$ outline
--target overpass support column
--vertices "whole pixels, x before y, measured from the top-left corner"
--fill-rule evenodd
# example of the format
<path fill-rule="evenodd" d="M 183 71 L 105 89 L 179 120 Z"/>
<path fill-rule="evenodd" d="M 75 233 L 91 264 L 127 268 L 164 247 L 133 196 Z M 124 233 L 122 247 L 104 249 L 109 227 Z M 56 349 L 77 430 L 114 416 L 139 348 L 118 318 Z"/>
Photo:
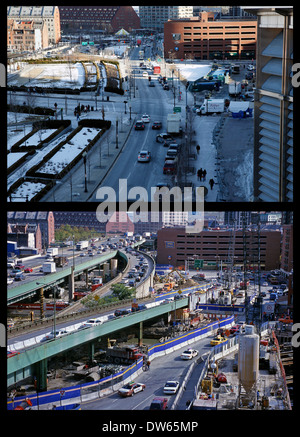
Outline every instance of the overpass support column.
<path fill-rule="evenodd" d="M 88 285 L 88 270 L 86 270 L 85 272 L 85 276 L 86 288 Z"/>
<path fill-rule="evenodd" d="M 91 362 L 94 358 L 95 348 L 95 343 L 91 342 L 93 343 L 90 343 L 89 350 L 89 356 Z"/>
<path fill-rule="evenodd" d="M 69 276 L 69 300 L 70 302 L 73 301 L 74 297 L 74 266 L 71 266 L 71 274 Z"/>
<path fill-rule="evenodd" d="M 40 392 L 47 391 L 47 359 L 44 359 L 37 363 L 36 364 L 36 388 L 37 392 Z"/>
<path fill-rule="evenodd" d="M 41 320 L 44 319 L 45 315 L 44 314 L 44 289 L 45 288 L 41 287 L 39 292 L 40 306 L 40 318 Z"/>
<path fill-rule="evenodd" d="M 143 322 L 140 322 L 139 324 L 138 339 L 138 345 L 141 346 L 142 346 L 143 342 Z"/>

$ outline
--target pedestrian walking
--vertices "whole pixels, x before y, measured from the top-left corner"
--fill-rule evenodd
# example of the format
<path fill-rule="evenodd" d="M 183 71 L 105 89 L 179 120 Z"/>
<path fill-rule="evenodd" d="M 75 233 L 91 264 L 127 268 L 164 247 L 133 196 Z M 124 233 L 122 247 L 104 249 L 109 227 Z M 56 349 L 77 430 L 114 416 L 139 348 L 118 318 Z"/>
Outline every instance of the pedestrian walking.
<path fill-rule="evenodd" d="M 200 147 L 199 143 L 196 147 L 197 152 L 198 156 L 200 152 Z"/>
<path fill-rule="evenodd" d="M 202 175 L 202 169 L 198 169 L 197 174 L 198 180 L 201 181 Z"/>
<path fill-rule="evenodd" d="M 207 173 L 205 168 L 202 173 L 203 181 L 207 180 L 206 179 L 206 175 Z"/>
<path fill-rule="evenodd" d="M 212 177 L 209 181 L 209 186 L 210 184 L 211 190 L 212 190 L 215 183 L 213 178 Z"/>

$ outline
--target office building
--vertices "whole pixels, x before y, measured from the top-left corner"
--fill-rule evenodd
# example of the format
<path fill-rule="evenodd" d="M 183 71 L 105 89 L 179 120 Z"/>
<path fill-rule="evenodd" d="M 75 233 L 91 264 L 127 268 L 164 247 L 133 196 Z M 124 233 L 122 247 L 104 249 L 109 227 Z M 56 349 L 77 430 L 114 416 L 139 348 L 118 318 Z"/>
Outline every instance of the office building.
<path fill-rule="evenodd" d="M 190 234 L 185 232 L 185 227 L 164 228 L 158 231 L 157 236 L 157 264 L 170 264 L 174 266 L 184 266 L 186 261 L 196 259 L 203 260 L 205 266 L 210 266 L 215 269 L 222 262 L 225 266 L 229 258 L 229 250 L 231 243 L 233 246 L 232 254 L 233 252 L 234 265 L 243 267 L 244 263 L 244 239 L 242 230 L 237 230 L 234 237 L 232 229 L 224 230 L 216 230 L 208 229 L 196 234 Z M 260 264 L 262 270 L 267 270 L 278 269 L 280 266 L 281 242 L 281 234 L 280 230 L 268 230 L 264 229 L 260 231 Z M 258 263 L 258 251 L 259 243 L 258 234 L 256 229 L 252 229 L 245 232 L 247 268 L 257 267 Z"/>
<path fill-rule="evenodd" d="M 293 90 L 291 81 L 293 60 L 293 6 L 274 7 L 245 7 L 246 10 L 256 14 L 258 21 L 256 79 L 256 93 L 254 107 L 254 193 L 255 201 L 274 202 L 288 202 L 293 201 Z"/>
<path fill-rule="evenodd" d="M 163 32 L 164 24 L 170 19 L 188 18 L 193 16 L 193 6 L 140 6 L 139 11 L 141 23 L 141 27 L 144 29 L 149 29 L 160 32 Z"/>
<path fill-rule="evenodd" d="M 73 30 L 88 30 L 95 31 L 100 30 L 110 32 L 116 32 L 122 29 L 131 32 L 132 30 L 140 28 L 140 19 L 132 6 L 59 6 L 61 21 L 61 26 L 64 31 Z"/>
<path fill-rule="evenodd" d="M 175 19 L 167 21 L 164 26 L 164 58 L 205 60 L 214 59 L 230 60 L 233 59 L 255 59 L 256 53 L 257 23 L 255 19 L 243 20 L 215 20 L 215 12 L 201 12 L 199 16 L 185 19 Z"/>

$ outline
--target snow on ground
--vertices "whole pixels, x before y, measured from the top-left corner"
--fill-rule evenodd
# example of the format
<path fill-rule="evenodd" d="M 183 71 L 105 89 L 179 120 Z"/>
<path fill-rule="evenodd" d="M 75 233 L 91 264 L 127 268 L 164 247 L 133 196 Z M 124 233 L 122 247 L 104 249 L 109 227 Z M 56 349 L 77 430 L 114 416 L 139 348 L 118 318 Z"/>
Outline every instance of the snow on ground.
<path fill-rule="evenodd" d="M 26 181 L 20 185 L 15 191 L 12 198 L 11 197 L 11 201 L 24 202 L 28 200 L 29 201 L 47 185 L 43 183 L 32 182 L 30 181 Z M 7 201 L 10 201 L 9 197 Z"/>
<path fill-rule="evenodd" d="M 9 85 L 19 85 L 21 84 L 32 87 L 38 86 L 39 87 L 66 87 L 70 86 L 74 88 L 83 86 L 85 81 L 85 70 L 81 63 L 74 63 L 76 64 L 66 63 L 61 64 L 57 63 L 51 64 L 29 64 L 23 68 L 20 72 L 9 78 Z"/>
<path fill-rule="evenodd" d="M 28 153 L 26 152 L 17 152 L 13 153 L 9 153 L 7 156 L 7 167 L 9 170 L 10 166 L 11 166 Z"/>
<path fill-rule="evenodd" d="M 185 63 L 181 64 L 177 62 L 176 67 L 180 72 L 183 77 L 188 81 L 192 82 L 197 80 L 207 75 L 211 70 L 211 64 L 203 65 L 205 64 L 195 63 L 191 64 Z"/>
<path fill-rule="evenodd" d="M 38 170 L 39 173 L 56 174 L 60 173 L 63 169 L 65 167 L 78 155 L 101 130 L 102 129 L 96 128 L 82 128 L 74 137 L 59 150 L 58 149 L 57 153 Z"/>

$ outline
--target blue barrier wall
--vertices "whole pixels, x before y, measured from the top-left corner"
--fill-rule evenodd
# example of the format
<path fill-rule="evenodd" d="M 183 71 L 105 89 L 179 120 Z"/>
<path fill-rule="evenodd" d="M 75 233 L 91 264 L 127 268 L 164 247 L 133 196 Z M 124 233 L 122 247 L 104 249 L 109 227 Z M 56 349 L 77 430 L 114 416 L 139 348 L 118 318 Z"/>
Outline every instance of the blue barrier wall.
<path fill-rule="evenodd" d="M 125 379 L 132 374 L 142 368 L 143 364 L 143 359 L 140 360 L 118 373 L 104 378 L 98 381 L 84 384 L 40 393 L 27 396 L 17 397 L 13 400 L 9 399 L 7 403 L 7 409 L 12 410 L 21 403 L 25 399 L 30 399 L 33 407 L 46 404 L 53 404 L 60 405 L 61 400 L 65 401 L 74 398 L 80 397 L 83 391 L 99 391 L 105 388 L 106 383 L 112 385 Z M 154 344 L 153 346 L 149 347 L 148 352 L 149 357 L 159 352 L 165 352 L 165 351 L 189 340 L 192 340 L 215 329 L 220 328 L 234 322 L 234 316 L 216 321 L 210 323 L 204 327 L 196 329 L 192 331 L 186 332 L 179 336 L 168 340 L 163 343 Z"/>

